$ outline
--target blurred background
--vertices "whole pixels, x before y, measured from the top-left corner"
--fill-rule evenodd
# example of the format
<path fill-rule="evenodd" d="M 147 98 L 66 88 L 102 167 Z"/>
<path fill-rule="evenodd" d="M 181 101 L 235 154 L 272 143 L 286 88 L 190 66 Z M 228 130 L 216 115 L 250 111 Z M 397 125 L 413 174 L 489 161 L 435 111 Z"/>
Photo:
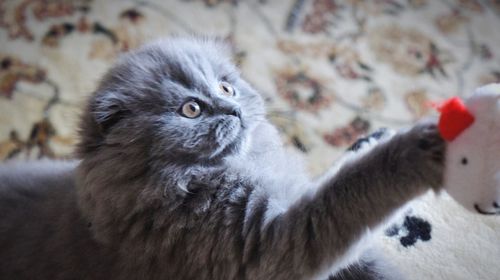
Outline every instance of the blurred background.
<path fill-rule="evenodd" d="M 99 79 L 119 55 L 154 39 L 174 34 L 199 34 L 219 36 L 232 43 L 235 61 L 239 64 L 245 77 L 260 91 L 267 100 L 269 116 L 282 132 L 284 140 L 295 150 L 306 157 L 313 173 L 321 172 L 350 144 L 359 136 L 382 126 L 397 127 L 405 126 L 432 112 L 428 105 L 428 101 L 438 101 L 453 95 L 466 95 L 479 85 L 500 80 L 500 1 L 452 0 L 435 1 L 423 0 L 399 0 L 349 1 L 329 0 L 245 1 L 241 0 L 97 1 L 82 0 L 78 1 L 0 0 L 0 158 L 69 157 L 75 142 L 75 130 L 79 111 L 85 99 L 94 89 Z"/>

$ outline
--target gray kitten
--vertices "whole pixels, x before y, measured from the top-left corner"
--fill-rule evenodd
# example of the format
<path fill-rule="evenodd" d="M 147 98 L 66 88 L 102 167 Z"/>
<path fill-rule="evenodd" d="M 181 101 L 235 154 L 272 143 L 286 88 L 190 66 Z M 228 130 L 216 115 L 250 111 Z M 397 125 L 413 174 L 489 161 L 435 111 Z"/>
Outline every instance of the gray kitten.
<path fill-rule="evenodd" d="M 432 188 L 438 191 L 442 181 L 444 145 L 433 123 L 424 123 L 390 137 L 384 137 L 373 147 L 350 152 L 318 180 L 309 179 L 298 161 L 286 153 L 276 130 L 266 119 L 261 97 L 242 79 L 229 59 L 227 46 L 215 39 L 174 38 L 148 45 L 123 57 L 107 74 L 90 100 L 82 117 L 77 162 L 47 162 L 1 166 L 0 174 L 0 279 L 327 279 L 399 279 L 372 254 L 363 254 L 368 237 L 410 200 Z"/>

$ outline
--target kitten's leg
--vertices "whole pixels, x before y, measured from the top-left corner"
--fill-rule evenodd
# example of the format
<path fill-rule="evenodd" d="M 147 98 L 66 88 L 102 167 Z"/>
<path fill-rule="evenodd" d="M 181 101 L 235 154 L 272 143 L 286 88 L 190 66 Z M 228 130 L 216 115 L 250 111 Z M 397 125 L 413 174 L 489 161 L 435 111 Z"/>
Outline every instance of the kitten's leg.
<path fill-rule="evenodd" d="M 401 272 L 384 257 L 380 248 L 372 248 L 365 251 L 360 259 L 360 260 L 354 262 L 326 278 L 323 280 L 401 280 L 406 279 Z"/>
<path fill-rule="evenodd" d="M 327 280 L 380 280 L 384 279 L 381 276 L 377 275 L 377 271 L 374 267 L 375 263 L 365 262 L 358 262 L 347 267 L 341 270 L 337 274 L 329 276 Z"/>
<path fill-rule="evenodd" d="M 259 226 L 256 248 L 261 256 L 254 267 L 248 263 L 247 268 L 250 278 L 279 279 L 298 279 L 317 276 L 320 272 L 345 259 L 352 249 L 357 247 L 368 231 L 377 229 L 387 218 L 408 201 L 425 192 L 430 186 L 437 191 L 442 183 L 444 144 L 434 124 L 420 124 L 406 132 L 398 134 L 359 157 L 348 160 L 329 178 L 323 178 L 321 188 L 313 195 L 304 197 L 284 213 L 264 224 L 255 221 L 254 219 L 263 220 L 264 210 L 247 220 Z M 255 240 L 255 236 L 250 239 Z"/>
<path fill-rule="evenodd" d="M 400 280 L 405 279 L 398 270 L 392 267 L 387 268 L 387 264 L 383 263 L 385 261 L 377 260 L 370 261 L 361 260 L 354 263 L 345 268 L 342 269 L 335 274 L 331 275 L 324 280 Z"/>
<path fill-rule="evenodd" d="M 381 142 L 387 141 L 397 133 L 395 131 L 387 128 L 383 128 L 378 130 L 367 136 L 357 139 L 347 150 L 340 158 L 336 160 L 335 164 L 324 174 L 316 179 L 316 185 L 321 185 L 335 176 L 335 175 L 345 163 L 361 156 L 368 152 Z"/>
<path fill-rule="evenodd" d="M 337 266 L 333 268 L 334 273 L 332 273 L 326 280 L 399 280 L 404 279 L 397 268 L 395 267 L 380 254 L 380 250 L 361 248 L 363 251 L 363 255 L 359 259 L 355 257 L 344 261 L 350 263 L 345 267 L 339 270 Z M 372 149 L 381 141 L 385 141 L 396 134 L 396 131 L 386 128 L 382 128 L 364 137 L 358 139 L 348 148 L 344 157 L 347 158 L 365 153 Z"/>

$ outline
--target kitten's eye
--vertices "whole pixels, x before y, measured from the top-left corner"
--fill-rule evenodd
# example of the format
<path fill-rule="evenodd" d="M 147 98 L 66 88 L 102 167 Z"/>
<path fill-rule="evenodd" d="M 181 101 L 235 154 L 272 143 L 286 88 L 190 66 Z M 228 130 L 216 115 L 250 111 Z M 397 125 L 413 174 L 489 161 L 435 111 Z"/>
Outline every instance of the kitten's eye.
<path fill-rule="evenodd" d="M 189 118 L 194 118 L 198 117 L 201 113 L 201 108 L 199 104 L 197 102 L 193 101 L 187 101 L 182 107 L 182 115 Z"/>
<path fill-rule="evenodd" d="M 219 86 L 222 94 L 229 97 L 234 96 L 234 89 L 229 83 L 222 81 Z"/>

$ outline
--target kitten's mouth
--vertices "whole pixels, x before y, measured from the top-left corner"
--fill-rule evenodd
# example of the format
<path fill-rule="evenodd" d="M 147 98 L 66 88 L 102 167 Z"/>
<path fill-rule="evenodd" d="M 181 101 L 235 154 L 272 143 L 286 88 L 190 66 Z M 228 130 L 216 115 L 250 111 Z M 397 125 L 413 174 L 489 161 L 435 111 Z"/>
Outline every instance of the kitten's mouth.
<path fill-rule="evenodd" d="M 210 159 L 222 156 L 237 149 L 241 143 L 243 137 L 244 127 L 242 123 L 239 119 L 234 118 L 230 118 L 219 122 L 215 129 L 214 134 L 215 142 L 217 146 L 214 152 L 210 155 Z"/>

